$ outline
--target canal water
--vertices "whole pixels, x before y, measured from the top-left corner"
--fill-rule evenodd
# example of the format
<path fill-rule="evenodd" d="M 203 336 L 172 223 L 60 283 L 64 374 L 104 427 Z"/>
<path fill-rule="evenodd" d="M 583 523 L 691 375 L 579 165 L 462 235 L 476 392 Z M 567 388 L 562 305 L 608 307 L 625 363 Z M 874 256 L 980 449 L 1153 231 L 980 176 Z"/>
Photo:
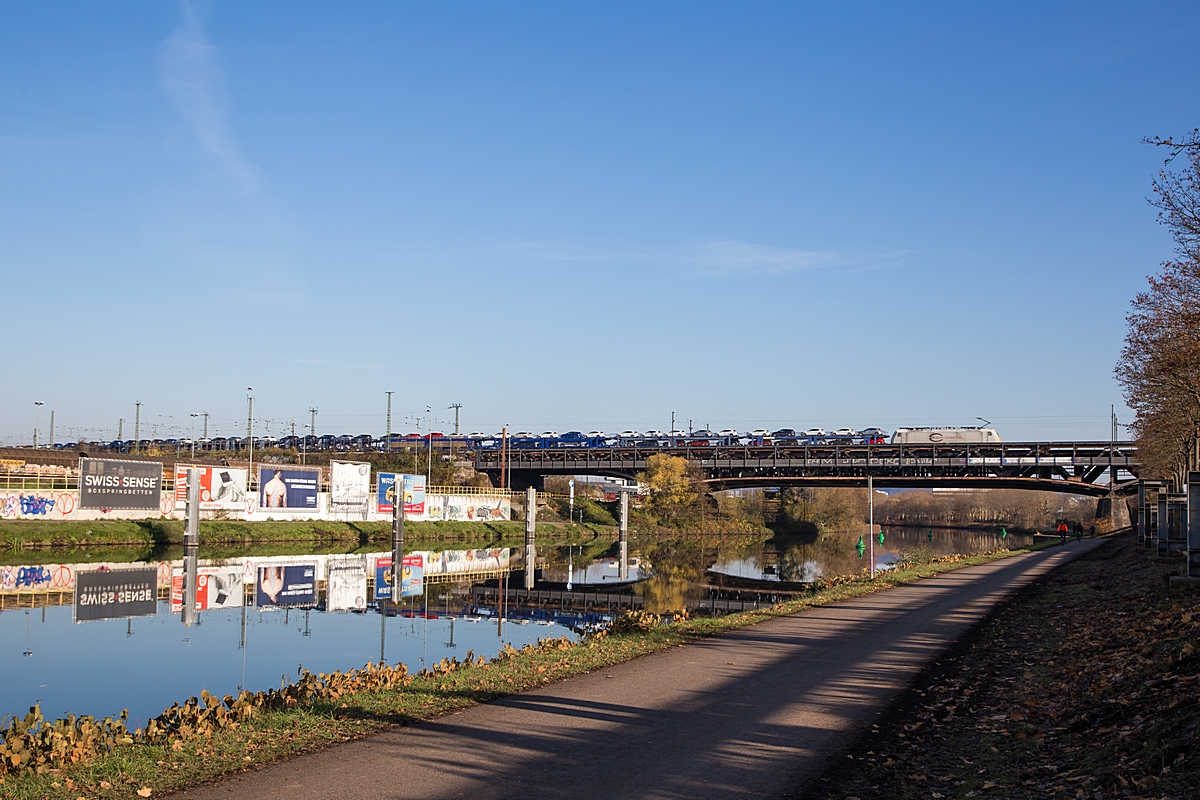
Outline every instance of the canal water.
<path fill-rule="evenodd" d="M 556 635 L 576 638 L 580 623 L 596 623 L 604 613 L 564 611 L 561 603 L 545 608 L 509 608 L 502 625 L 497 625 L 497 608 L 473 604 L 470 581 L 456 584 L 430 584 L 428 598 L 406 598 L 401 615 L 385 616 L 376 611 L 327 613 L 318 609 L 259 609 L 253 606 L 199 612 L 197 623 L 187 628 L 167 601 L 160 601 L 155 616 L 75 624 L 70 605 L 0 610 L 0 716 L 25 713 L 36 702 L 50 719 L 68 714 L 112 715 L 128 708 L 132 727 L 140 726 L 172 704 L 207 690 L 218 696 L 272 688 L 297 677 L 299 665 L 313 672 L 346 671 L 373 662 L 406 663 L 413 672 L 447 657 L 464 658 L 468 650 L 490 658 L 507 644 L 517 647 Z M 599 542 L 586 546 L 539 546 L 538 587 L 593 592 L 625 592 L 641 595 L 648 610 L 660 613 L 703 607 L 704 601 L 728 587 L 765 592 L 829 575 L 854 574 L 869 566 L 869 550 L 859 559 L 856 536 L 836 535 L 809 540 L 778 538 L 766 541 L 689 539 L 658 543 L 632 551 L 626 580 L 622 581 L 613 543 Z M 940 529 L 885 529 L 883 543 L 874 540 L 875 567 L 886 570 L 903 553 L 934 555 L 972 553 L 1030 544 L 1029 537 Z"/>

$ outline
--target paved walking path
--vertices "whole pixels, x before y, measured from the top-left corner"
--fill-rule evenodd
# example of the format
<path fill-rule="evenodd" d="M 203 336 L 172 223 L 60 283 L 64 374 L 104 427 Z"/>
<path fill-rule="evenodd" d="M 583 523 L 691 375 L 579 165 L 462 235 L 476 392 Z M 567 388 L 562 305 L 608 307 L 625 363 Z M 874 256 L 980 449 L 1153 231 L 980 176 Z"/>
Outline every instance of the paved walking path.
<path fill-rule="evenodd" d="M 428 722 L 400 728 L 214 783 L 183 795 L 190 800 L 348 798 L 352 800 L 471 798 L 711 798 L 774 797 L 816 778 L 830 757 L 840 757 L 852 740 L 922 668 L 1007 595 L 1059 565 L 1099 545 L 1102 540 L 1087 540 L 945 574 L 882 592 L 763 623 L 594 672 Z"/>

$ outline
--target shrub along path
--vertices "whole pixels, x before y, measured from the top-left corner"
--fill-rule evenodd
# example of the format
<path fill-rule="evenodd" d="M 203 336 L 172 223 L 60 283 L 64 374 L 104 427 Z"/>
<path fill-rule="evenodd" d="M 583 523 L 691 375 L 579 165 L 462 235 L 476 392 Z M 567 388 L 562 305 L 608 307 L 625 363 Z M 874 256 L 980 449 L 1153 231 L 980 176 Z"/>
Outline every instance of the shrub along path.
<path fill-rule="evenodd" d="M 774 796 L 813 780 L 928 664 L 1005 597 L 1101 542 L 1088 540 L 953 571 L 911 584 L 768 621 L 670 649 L 416 725 L 402 727 L 191 790 L 182 796 L 196 800 L 245 796 L 295 799 L 336 797 L 440 798 L 445 797 L 660 797 L 717 798 Z"/>

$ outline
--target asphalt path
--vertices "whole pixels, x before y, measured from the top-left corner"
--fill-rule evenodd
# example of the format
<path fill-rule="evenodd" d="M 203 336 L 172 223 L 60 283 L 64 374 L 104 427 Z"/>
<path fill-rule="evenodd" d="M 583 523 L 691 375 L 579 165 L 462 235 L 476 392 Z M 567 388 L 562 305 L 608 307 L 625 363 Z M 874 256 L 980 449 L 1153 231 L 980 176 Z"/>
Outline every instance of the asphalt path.
<path fill-rule="evenodd" d="M 1104 540 L 1086 540 L 944 574 L 867 596 L 768 621 L 526 692 L 424 723 L 403 727 L 219 781 L 184 793 L 188 800 L 348 798 L 367 800 L 459 798 L 712 798 L 775 797 L 800 791 L 823 771 L 920 671 L 1005 597 L 1069 560 L 1098 546 Z"/>

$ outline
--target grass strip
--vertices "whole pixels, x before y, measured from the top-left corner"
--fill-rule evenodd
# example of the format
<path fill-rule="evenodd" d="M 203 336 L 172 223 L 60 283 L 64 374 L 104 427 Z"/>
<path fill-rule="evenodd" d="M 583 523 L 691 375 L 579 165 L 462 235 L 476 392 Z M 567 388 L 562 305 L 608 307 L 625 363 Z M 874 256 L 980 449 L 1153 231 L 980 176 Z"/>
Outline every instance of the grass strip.
<path fill-rule="evenodd" d="M 916 581 L 961 568 L 979 565 L 1031 551 L 1022 548 L 958 557 L 940 557 L 878 573 L 873 581 L 864 575 L 824 580 L 813 587 L 812 592 L 765 609 L 736 613 L 721 617 L 686 619 L 644 631 L 604 636 L 548 649 L 530 646 L 487 662 L 442 674 L 421 673 L 405 689 L 358 693 L 342 698 L 342 702 L 302 704 L 263 715 L 207 737 L 168 745 L 135 744 L 120 746 L 102 756 L 40 775 L 26 774 L 0 779 L 0 798 L 7 800 L 65 800 L 145 797 L 179 790 L 303 753 L 374 734 L 389 726 L 423 721 L 485 702 L 727 631 Z"/>

